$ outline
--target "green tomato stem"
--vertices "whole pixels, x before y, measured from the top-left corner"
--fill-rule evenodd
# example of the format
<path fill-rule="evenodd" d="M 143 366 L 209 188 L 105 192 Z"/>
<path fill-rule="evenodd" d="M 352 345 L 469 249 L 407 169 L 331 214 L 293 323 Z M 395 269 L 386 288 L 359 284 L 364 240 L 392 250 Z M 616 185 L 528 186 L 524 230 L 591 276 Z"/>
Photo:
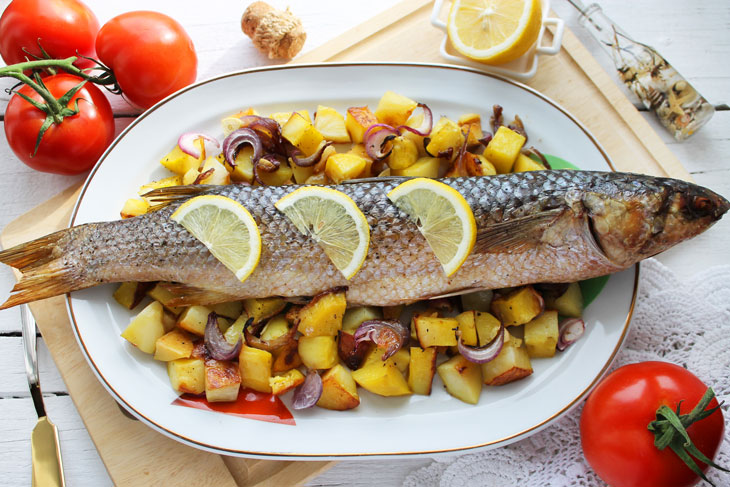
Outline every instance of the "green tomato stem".
<path fill-rule="evenodd" d="M 675 412 L 664 404 L 656 410 L 656 420 L 652 421 L 647 427 L 655 436 L 654 444 L 660 451 L 668 447 L 697 475 L 714 487 L 714 485 L 704 474 L 692 457 L 712 467 L 726 472 L 730 471 L 716 464 L 699 450 L 692 442 L 686 429 L 692 424 L 709 416 L 720 408 L 720 404 L 710 409 L 706 409 L 715 396 L 713 389 L 708 388 L 696 406 L 688 414 L 680 415 L 681 400 Z"/>

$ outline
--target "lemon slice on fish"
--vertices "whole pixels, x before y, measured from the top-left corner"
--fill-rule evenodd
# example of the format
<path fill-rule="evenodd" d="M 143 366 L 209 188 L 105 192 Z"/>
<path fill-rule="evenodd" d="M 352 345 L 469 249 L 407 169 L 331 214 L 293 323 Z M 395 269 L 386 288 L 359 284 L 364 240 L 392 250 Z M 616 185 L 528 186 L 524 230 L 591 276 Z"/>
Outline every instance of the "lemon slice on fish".
<path fill-rule="evenodd" d="M 449 39 L 455 49 L 466 57 L 489 64 L 500 64 L 516 59 L 529 50 L 537 42 L 542 23 L 541 0 L 453 0 L 447 23 L 447 30 Z"/>
<path fill-rule="evenodd" d="M 261 238 L 256 222 L 247 209 L 232 199 L 216 195 L 203 195 L 191 199 L 182 204 L 171 216 L 172 220 L 180 224 L 207 247 L 214 257 L 234 273 L 239 280 L 244 281 L 254 270 L 258 264 L 261 252 Z"/>
<path fill-rule="evenodd" d="M 416 178 L 408 181 L 391 190 L 387 196 L 398 208 L 404 212 L 415 222 L 442 266 L 446 275 L 451 276 L 459 269 L 473 249 L 476 239 L 476 224 L 471 208 L 463 196 L 446 184 L 427 178 Z"/>
<path fill-rule="evenodd" d="M 286 215 L 299 231 L 311 237 L 319 244 L 335 266 L 347 280 L 354 276 L 362 266 L 367 255 L 370 238 L 369 226 L 365 217 L 350 197 L 343 193 L 329 188 L 314 186 L 306 186 L 298 189 L 280 199 L 274 206 Z"/>

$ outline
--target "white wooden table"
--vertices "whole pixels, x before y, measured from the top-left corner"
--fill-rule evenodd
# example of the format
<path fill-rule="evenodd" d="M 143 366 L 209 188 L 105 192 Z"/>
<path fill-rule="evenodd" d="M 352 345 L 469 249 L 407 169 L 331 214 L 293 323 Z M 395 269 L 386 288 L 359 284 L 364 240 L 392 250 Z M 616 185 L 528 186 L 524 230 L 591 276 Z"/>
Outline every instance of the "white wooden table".
<path fill-rule="evenodd" d="M 651 113 L 644 114 L 697 182 L 730 197 L 730 85 L 730 4 L 725 0 L 646 0 L 639 2 L 604 0 L 602 4 L 607 14 L 636 38 L 656 48 L 719 109 L 713 120 L 689 141 L 677 144 L 655 121 Z M 178 0 L 174 2 L 127 0 L 123 2 L 88 1 L 101 23 L 126 10 L 151 9 L 167 13 L 182 23 L 193 39 L 199 56 L 199 80 L 224 72 L 269 63 L 240 31 L 238 20 L 248 2 Z M 3 486 L 30 485 L 30 434 L 36 420 L 24 373 L 18 309 L 0 311 L 0 474 Z M 59 428 L 67 480 L 69 486 L 111 486 L 111 481 L 76 411 L 44 344 L 40 339 L 41 382 L 49 416 Z M 83 178 L 58 176 L 35 172 L 14 158 L 4 138 L 0 137 L 0 228 L 27 211 Z M 383 10 L 393 3 L 387 0 L 350 1 L 324 0 L 269 0 L 280 8 L 288 5 L 303 19 L 308 35 L 306 52 Z M 399 485 L 410 470 L 430 463 L 428 459 L 344 462 L 312 481 L 310 485 Z M 714 265 L 730 263 L 726 246 L 730 238 L 730 216 L 707 233 L 660 256 L 661 260 L 682 277 Z M 578 16 L 565 0 L 553 0 L 552 6 L 609 72 L 614 72 L 609 58 L 577 23 Z M 134 111 L 119 99 L 113 101 L 119 131 L 129 124 Z M 8 267 L 0 269 L 0 297 L 4 299 L 15 280 Z M 4 111 L 9 95 L 0 92 L 0 114 Z M 0 89 L 12 86 L 9 80 L 0 80 Z M 1 10 L 9 1 L 0 0 Z"/>

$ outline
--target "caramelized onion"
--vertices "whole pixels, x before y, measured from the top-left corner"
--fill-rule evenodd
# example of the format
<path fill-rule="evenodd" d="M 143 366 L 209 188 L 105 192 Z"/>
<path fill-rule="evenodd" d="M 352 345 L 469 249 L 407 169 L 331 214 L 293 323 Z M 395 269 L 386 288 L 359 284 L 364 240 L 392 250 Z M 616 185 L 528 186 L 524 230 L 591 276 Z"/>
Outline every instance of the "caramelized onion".
<path fill-rule="evenodd" d="M 240 337 L 235 345 L 231 345 L 225 338 L 218 326 L 217 313 L 211 312 L 208 317 L 204 333 L 204 343 L 206 348 L 213 359 L 222 361 L 227 360 L 231 360 L 237 357 L 242 347 L 242 341 Z"/>
<path fill-rule="evenodd" d="M 338 354 L 341 360 L 352 370 L 357 370 L 361 365 L 369 348 L 366 343 L 357 343 L 353 335 L 341 330 L 338 333 Z"/>
<path fill-rule="evenodd" d="M 465 345 L 461 338 L 461 333 L 458 329 L 456 333 L 458 341 L 457 347 L 460 354 L 469 361 L 474 363 L 481 364 L 489 362 L 497 357 L 502 349 L 504 344 L 505 329 L 503 324 L 500 324 L 500 327 L 495 337 L 490 342 L 485 345 L 480 347 L 476 347 Z"/>
<path fill-rule="evenodd" d="M 297 148 L 289 154 L 292 160 L 297 166 L 304 167 L 309 167 L 317 164 L 320 160 L 322 156 L 325 149 L 332 144 L 332 142 L 323 140 L 320 144 L 316 151 L 311 155 L 307 157 L 299 157 L 300 152 Z"/>
<path fill-rule="evenodd" d="M 366 341 L 372 341 L 378 346 L 386 350 L 382 357 L 383 361 L 392 356 L 405 345 L 410 337 L 410 330 L 399 321 L 395 320 L 369 320 L 364 322 L 359 326 L 354 335 L 355 342 L 357 346 Z"/>
<path fill-rule="evenodd" d="M 392 149 L 392 145 L 386 152 L 386 145 L 397 136 L 399 135 L 399 132 L 391 126 L 386 124 L 373 124 L 368 128 L 363 137 L 364 142 L 367 154 L 374 160 L 380 160 L 386 158 L 390 153 Z"/>
<path fill-rule="evenodd" d="M 411 127 L 407 125 L 402 125 L 398 126 L 396 130 L 401 131 L 401 129 L 407 130 L 417 135 L 422 136 L 428 136 L 431 132 L 433 124 L 433 118 L 432 113 L 430 109 L 427 105 L 420 103 L 416 106 L 421 108 L 423 112 L 423 120 L 422 124 L 418 127 Z"/>
<path fill-rule="evenodd" d="M 308 372 L 304 382 L 295 389 L 293 396 L 292 407 L 297 410 L 305 409 L 314 406 L 321 397 L 323 390 L 323 386 L 321 378 L 316 369 L 310 369 Z"/>
<path fill-rule="evenodd" d="M 249 128 L 255 131 L 259 136 L 264 146 L 271 150 L 281 148 L 281 130 L 279 124 L 274 119 L 253 115 L 247 115 L 240 117 L 242 124 L 241 128 Z"/>
<path fill-rule="evenodd" d="M 213 155 L 217 155 L 220 148 L 220 143 L 214 138 L 202 133 L 197 133 L 189 132 L 181 135 L 178 140 L 178 145 L 183 152 L 196 158 L 199 159 L 202 154 L 200 148 L 193 143 L 197 140 L 202 140 L 203 147 L 207 156 Z"/>
<path fill-rule="evenodd" d="M 272 340 L 264 340 L 255 335 L 263 328 L 263 323 L 255 330 L 251 331 L 253 320 L 253 318 L 249 318 L 243 329 L 243 335 L 248 346 L 270 352 L 275 352 L 290 344 L 296 344 L 295 338 L 297 331 L 297 326 L 292 326 L 288 332 Z"/>
<path fill-rule="evenodd" d="M 263 151 L 262 143 L 257 132 L 250 128 L 239 128 L 227 136 L 223 142 L 223 151 L 226 162 L 234 168 L 236 167 L 236 163 L 235 159 L 243 144 L 249 144 L 253 147 L 254 151 L 251 161 L 255 164 L 262 155 Z"/>
<path fill-rule="evenodd" d="M 578 318 L 569 318 L 563 320 L 559 325 L 559 336 L 557 346 L 558 350 L 562 351 L 575 342 L 584 334 L 585 328 L 585 324 L 583 320 Z"/>

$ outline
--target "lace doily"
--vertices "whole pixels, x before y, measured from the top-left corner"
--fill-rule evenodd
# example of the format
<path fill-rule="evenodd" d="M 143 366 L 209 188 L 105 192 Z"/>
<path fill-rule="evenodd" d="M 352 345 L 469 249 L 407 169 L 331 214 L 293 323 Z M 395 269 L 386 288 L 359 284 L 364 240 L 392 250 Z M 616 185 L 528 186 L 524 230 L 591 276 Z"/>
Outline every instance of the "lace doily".
<path fill-rule="evenodd" d="M 639 291 L 629 335 L 611 370 L 628 363 L 651 360 L 662 360 L 684 366 L 713 388 L 719 401 L 730 399 L 730 266 L 717 266 L 701 273 L 686 282 L 681 282 L 672 271 L 653 258 L 642 263 Z M 405 487 L 530 486 L 601 486 L 605 485 L 592 471 L 582 455 L 578 425 L 582 407 L 578 407 L 541 432 L 506 447 L 455 457 L 439 457 L 430 465 L 413 472 L 404 480 Z M 724 466 L 730 465 L 730 428 L 726 428 L 724 441 L 715 463 Z M 711 468 L 707 476 L 717 485 L 730 485 L 730 475 Z M 727 419 L 728 403 L 722 407 Z"/>

